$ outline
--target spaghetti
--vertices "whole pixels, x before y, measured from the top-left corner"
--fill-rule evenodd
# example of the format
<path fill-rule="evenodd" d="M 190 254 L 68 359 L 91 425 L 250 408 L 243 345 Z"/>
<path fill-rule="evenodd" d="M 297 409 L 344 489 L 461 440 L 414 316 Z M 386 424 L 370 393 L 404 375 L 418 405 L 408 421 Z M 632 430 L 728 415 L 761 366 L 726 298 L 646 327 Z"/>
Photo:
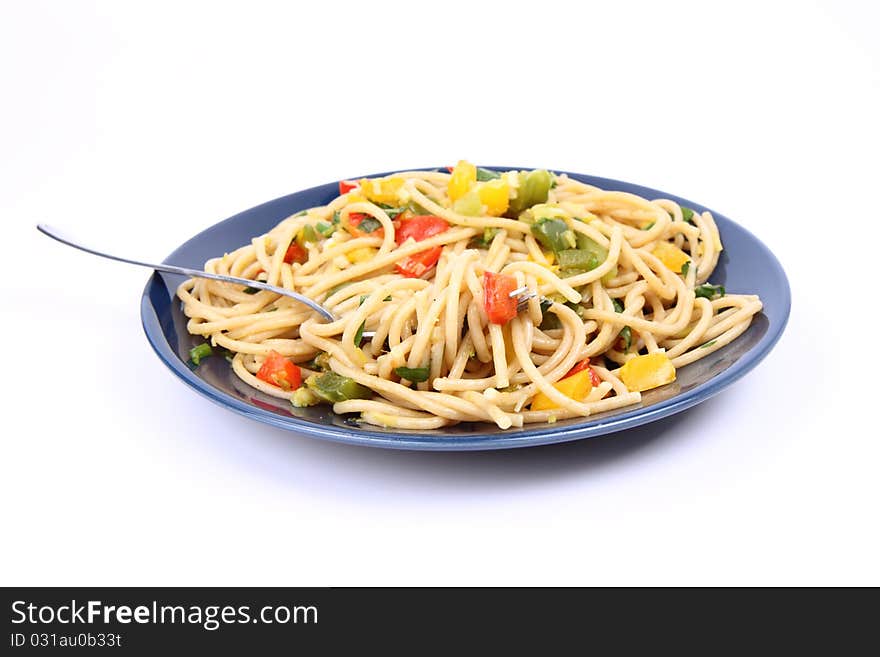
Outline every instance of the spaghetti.
<path fill-rule="evenodd" d="M 486 171 L 462 161 L 450 171 L 410 171 L 383 178 L 340 183 L 340 195 L 328 204 L 297 213 L 240 248 L 205 263 L 206 271 L 264 281 L 302 293 L 322 303 L 338 318 L 330 323 L 289 297 L 204 279 L 189 279 L 178 288 L 190 331 L 231 352 L 232 369 L 243 381 L 266 394 L 290 400 L 296 407 L 329 402 L 337 414 L 359 413 L 364 423 L 404 429 L 429 430 L 460 422 L 492 422 L 502 429 L 598 413 L 640 402 L 642 391 L 673 382 L 676 369 L 713 353 L 743 333 L 763 306 L 756 295 L 726 294 L 724 288 L 708 283 L 723 247 L 711 213 L 694 211 L 669 200 L 649 200 L 627 193 L 603 190 L 548 171 Z"/>

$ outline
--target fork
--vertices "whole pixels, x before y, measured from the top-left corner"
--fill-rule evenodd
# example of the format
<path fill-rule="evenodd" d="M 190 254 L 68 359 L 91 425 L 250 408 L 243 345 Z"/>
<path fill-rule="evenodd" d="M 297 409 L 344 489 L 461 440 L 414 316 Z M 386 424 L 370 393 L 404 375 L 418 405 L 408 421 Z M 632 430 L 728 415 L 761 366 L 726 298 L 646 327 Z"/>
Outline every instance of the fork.
<path fill-rule="evenodd" d="M 196 277 L 230 283 L 272 292 L 292 298 L 315 311 L 328 321 L 336 321 L 336 317 L 319 303 L 308 297 L 296 292 L 259 281 L 211 273 L 200 270 L 176 266 L 163 263 L 159 264 L 145 262 L 114 255 L 85 246 L 63 235 L 56 229 L 45 224 L 38 224 L 37 229 L 44 234 L 66 245 L 100 257 L 136 265 L 163 272 L 190 277 Z"/>
<path fill-rule="evenodd" d="M 57 229 L 45 224 L 38 224 L 37 229 L 44 234 L 66 245 L 94 255 L 163 272 L 190 277 L 196 277 L 225 282 L 268 291 L 291 298 L 309 307 L 330 322 L 338 320 L 331 312 L 314 300 L 297 292 L 258 281 L 236 277 L 211 273 L 200 270 L 166 264 L 149 263 L 106 253 L 83 245 L 61 234 Z M 524 310 L 529 300 L 537 295 L 526 286 L 522 286 L 510 292 L 508 297 L 517 299 L 517 312 Z M 363 332 L 363 338 L 369 338 L 374 336 L 376 332 Z"/>

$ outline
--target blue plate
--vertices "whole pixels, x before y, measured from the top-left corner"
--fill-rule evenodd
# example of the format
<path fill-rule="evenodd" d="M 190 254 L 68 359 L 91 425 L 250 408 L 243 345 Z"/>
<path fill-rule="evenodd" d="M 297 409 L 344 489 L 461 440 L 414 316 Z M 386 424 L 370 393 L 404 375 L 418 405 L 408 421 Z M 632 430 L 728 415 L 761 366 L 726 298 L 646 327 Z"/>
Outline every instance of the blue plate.
<path fill-rule="evenodd" d="M 286 402 L 263 394 L 241 382 L 224 358 L 208 358 L 195 370 L 187 365 L 189 350 L 203 340 L 187 334 L 185 317 L 174 292 L 181 278 L 156 272 L 147 283 L 141 302 L 142 323 L 149 341 L 163 362 L 191 388 L 227 409 L 280 428 L 323 439 L 375 447 L 422 450 L 482 450 L 532 446 L 588 438 L 637 426 L 680 412 L 715 395 L 756 366 L 768 353 L 784 331 L 790 309 L 790 288 L 780 262 L 754 235 L 713 210 L 725 248 L 710 282 L 724 285 L 730 293 L 757 293 L 763 301 L 764 311 L 755 317 L 749 329 L 729 345 L 703 359 L 679 369 L 675 383 L 644 393 L 641 404 L 580 419 L 563 420 L 551 425 L 531 425 L 503 431 L 489 424 L 465 423 L 442 429 L 420 432 L 391 429 L 357 424 L 352 417 L 335 415 L 327 406 L 297 409 Z M 168 257 L 165 262 L 200 269 L 206 260 L 239 247 L 301 209 L 327 204 L 339 193 L 336 181 L 264 203 L 216 224 L 187 241 Z M 605 189 L 629 192 L 651 199 L 667 198 L 701 211 L 709 209 L 694 202 L 660 191 L 611 179 L 568 173 L 571 178 Z M 499 170 L 517 169 L 521 167 L 492 167 Z"/>

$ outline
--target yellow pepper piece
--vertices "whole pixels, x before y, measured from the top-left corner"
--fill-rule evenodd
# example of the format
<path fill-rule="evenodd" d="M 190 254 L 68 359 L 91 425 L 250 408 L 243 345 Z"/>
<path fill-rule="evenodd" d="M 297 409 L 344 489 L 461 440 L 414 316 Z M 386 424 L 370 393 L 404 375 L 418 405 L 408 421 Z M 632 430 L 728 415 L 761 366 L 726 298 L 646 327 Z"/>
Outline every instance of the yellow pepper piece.
<path fill-rule="evenodd" d="M 453 202 L 465 195 L 476 182 L 476 166 L 464 160 L 460 160 L 454 168 L 451 175 L 448 186 L 448 193 L 449 199 Z"/>
<path fill-rule="evenodd" d="M 486 208 L 486 213 L 491 216 L 501 216 L 508 209 L 509 201 L 509 187 L 506 181 L 500 178 L 488 181 L 479 186 L 478 192 L 480 201 Z"/>
<path fill-rule="evenodd" d="M 357 347 L 354 351 L 355 356 L 354 357 L 355 364 L 360 367 L 361 367 L 368 362 L 368 358 L 361 348 Z"/>
<path fill-rule="evenodd" d="M 673 382 L 676 377 L 676 370 L 668 356 L 663 352 L 655 352 L 649 354 L 637 356 L 627 361 L 620 370 L 620 378 L 631 392 L 639 392 L 655 388 Z"/>
<path fill-rule="evenodd" d="M 377 249 L 370 247 L 362 247 L 348 252 L 346 255 L 347 259 L 353 264 L 365 262 L 373 258 L 378 253 Z"/>
<path fill-rule="evenodd" d="M 592 387 L 590 371 L 588 368 L 573 375 L 563 379 L 554 384 L 555 389 L 576 401 L 583 401 L 591 391 Z M 532 401 L 530 409 L 533 411 L 546 410 L 558 408 L 558 405 L 542 392 L 539 392 Z"/>
<path fill-rule="evenodd" d="M 690 261 L 690 256 L 670 242 L 663 241 L 658 243 L 652 251 L 652 254 L 662 261 L 665 266 L 675 273 L 680 273 L 684 264 Z"/>
<path fill-rule="evenodd" d="M 403 178 L 396 176 L 377 179 L 362 179 L 360 182 L 360 189 L 367 199 L 375 203 L 381 203 L 389 205 L 393 205 L 397 203 L 399 198 L 399 193 L 404 183 Z M 348 201 L 352 201 L 351 196 Z"/>

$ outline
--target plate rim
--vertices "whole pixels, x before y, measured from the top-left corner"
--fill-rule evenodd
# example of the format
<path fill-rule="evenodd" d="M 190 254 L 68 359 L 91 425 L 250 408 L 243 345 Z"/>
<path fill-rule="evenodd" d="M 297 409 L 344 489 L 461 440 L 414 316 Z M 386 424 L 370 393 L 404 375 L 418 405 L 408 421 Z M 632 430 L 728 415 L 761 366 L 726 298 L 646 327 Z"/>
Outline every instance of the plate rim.
<path fill-rule="evenodd" d="M 145 285 L 141 299 L 141 322 L 148 341 L 159 358 L 179 379 L 207 399 L 242 416 L 285 430 L 328 441 L 389 449 L 428 451 L 478 451 L 517 448 L 560 443 L 596 437 L 650 423 L 686 410 L 718 394 L 753 369 L 766 357 L 782 336 L 790 318 L 791 302 L 790 283 L 778 258 L 761 240 L 745 227 L 720 213 L 712 211 L 715 216 L 733 224 L 751 240 L 776 272 L 782 294 L 781 319 L 775 327 L 771 324 L 756 344 L 727 369 L 690 390 L 645 408 L 635 408 L 594 424 L 564 426 L 542 425 L 514 434 L 465 434 L 440 438 L 416 433 L 370 432 L 359 428 L 317 424 L 294 417 L 284 417 L 237 399 L 196 376 L 176 354 L 166 339 L 150 297 L 151 292 L 158 279 L 165 283 L 158 271 L 152 274 Z M 548 169 L 578 178 L 588 178 L 601 188 L 606 182 L 611 186 L 623 186 L 647 191 L 649 196 L 667 198 L 694 208 L 709 210 L 705 206 L 663 191 L 624 181 L 585 174 Z M 279 202 L 294 194 L 303 194 L 330 185 L 333 181 L 293 192 L 254 206 L 207 227 L 178 246 L 163 262 L 169 262 L 182 247 L 242 215 Z M 356 178 L 388 176 L 397 171 L 363 175 Z M 513 170 L 521 167 L 484 166 L 494 170 Z M 419 167 L 399 171 L 433 170 L 440 167 Z"/>

